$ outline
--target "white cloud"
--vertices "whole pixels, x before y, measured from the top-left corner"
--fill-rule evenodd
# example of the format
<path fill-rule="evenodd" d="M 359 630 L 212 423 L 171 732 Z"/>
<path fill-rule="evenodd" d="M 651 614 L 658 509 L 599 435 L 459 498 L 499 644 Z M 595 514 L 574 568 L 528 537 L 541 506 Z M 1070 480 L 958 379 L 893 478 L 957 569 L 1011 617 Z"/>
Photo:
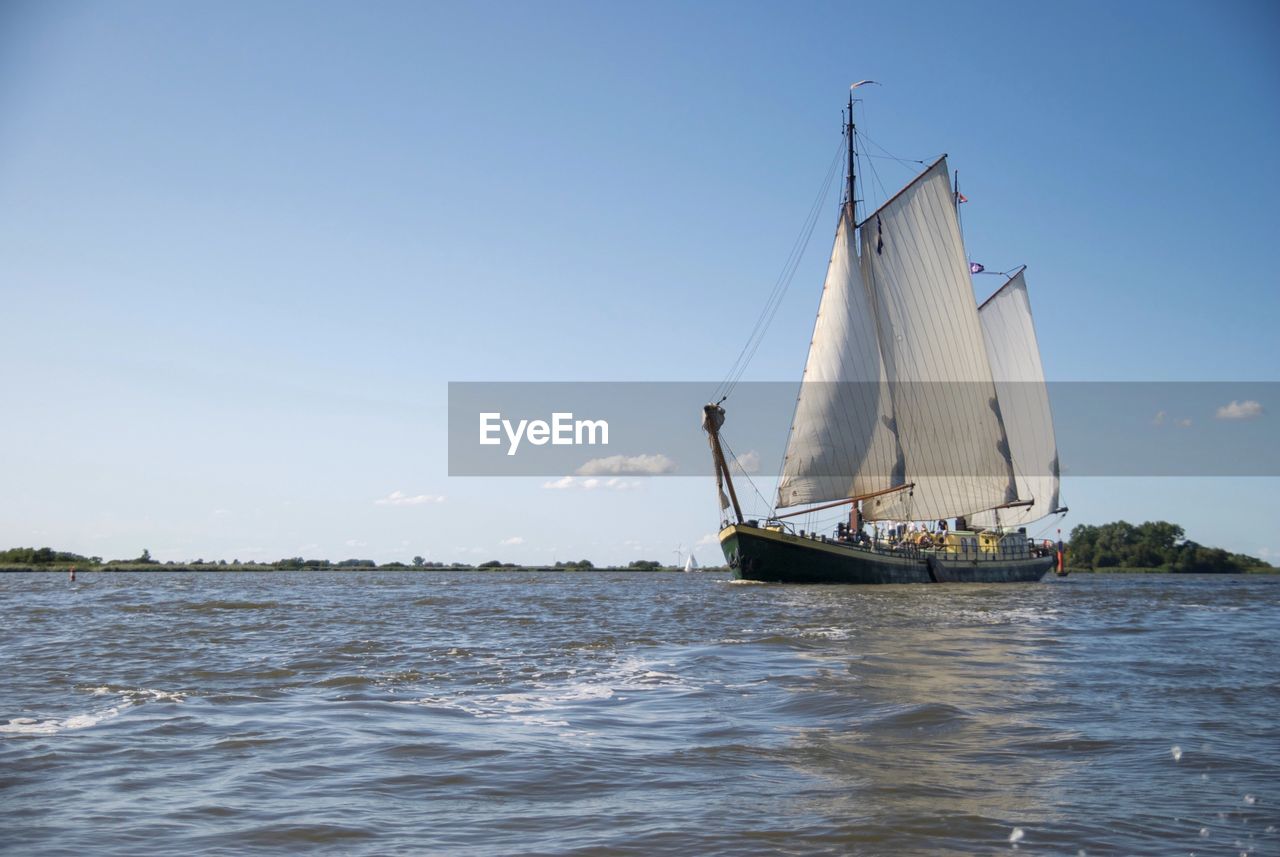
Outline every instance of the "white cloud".
<path fill-rule="evenodd" d="M 355 539 L 347 539 L 344 544 L 349 547 L 363 547 L 367 546 L 367 542 L 362 541 Z"/>
<path fill-rule="evenodd" d="M 422 494 L 410 496 L 398 490 L 393 492 L 386 497 L 375 500 L 375 505 L 404 506 L 444 503 L 445 497 L 441 495 Z"/>
<path fill-rule="evenodd" d="M 712 533 L 708 533 L 704 535 L 696 542 L 695 547 L 700 547 L 713 545 L 717 545 L 719 542 L 718 537 Z"/>
<path fill-rule="evenodd" d="M 1153 425 L 1161 426 L 1165 423 L 1167 416 L 1167 412 L 1161 409 L 1155 416 L 1152 421 Z"/>
<path fill-rule="evenodd" d="M 745 473 L 750 474 L 759 472 L 760 456 L 756 450 L 750 450 L 742 455 L 735 457 L 735 462 L 740 469 Z"/>
<path fill-rule="evenodd" d="M 584 479 L 578 479 L 569 475 L 556 480 L 544 482 L 542 487 L 546 489 L 559 490 L 595 490 L 600 489 L 620 491 L 638 488 L 642 485 L 641 480 L 625 480 L 614 477 L 606 480 L 593 477 Z"/>
<path fill-rule="evenodd" d="M 675 462 L 661 453 L 652 455 L 646 454 L 631 456 L 618 455 L 590 460 L 577 469 L 576 474 L 580 476 L 623 475 L 659 475 L 675 471 Z"/>
<path fill-rule="evenodd" d="M 227 509 L 219 508 L 212 511 L 212 516 L 218 518 L 230 516 L 233 513 Z"/>
<path fill-rule="evenodd" d="M 544 482 L 542 487 L 545 489 L 551 489 L 560 490 L 572 488 L 576 486 L 576 480 L 571 476 L 565 476 L 556 480 Z"/>
<path fill-rule="evenodd" d="M 513 536 L 502 540 L 499 545 L 506 546 L 515 546 L 522 545 L 525 541 L 523 537 L 519 536 Z"/>
<path fill-rule="evenodd" d="M 1192 420 L 1189 418 L 1184 418 L 1176 421 L 1176 426 L 1184 428 L 1192 426 Z"/>
<path fill-rule="evenodd" d="M 1255 400 L 1233 401 L 1228 404 L 1218 408 L 1215 415 L 1217 419 L 1226 420 L 1245 420 L 1257 418 L 1265 413 L 1261 404 Z"/>

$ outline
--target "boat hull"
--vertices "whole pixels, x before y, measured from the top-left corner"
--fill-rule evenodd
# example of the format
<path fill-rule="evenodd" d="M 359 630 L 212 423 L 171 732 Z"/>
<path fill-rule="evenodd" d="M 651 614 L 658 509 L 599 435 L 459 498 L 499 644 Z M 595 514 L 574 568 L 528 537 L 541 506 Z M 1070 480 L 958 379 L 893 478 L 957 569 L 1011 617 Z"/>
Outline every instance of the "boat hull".
<path fill-rule="evenodd" d="M 830 584 L 951 583 L 1037 582 L 1055 565 L 1052 557 L 1033 557 L 1022 559 L 954 559 L 934 554 L 898 555 L 745 525 L 737 524 L 725 528 L 720 534 L 720 541 L 727 561 L 737 578 L 764 582 Z"/>

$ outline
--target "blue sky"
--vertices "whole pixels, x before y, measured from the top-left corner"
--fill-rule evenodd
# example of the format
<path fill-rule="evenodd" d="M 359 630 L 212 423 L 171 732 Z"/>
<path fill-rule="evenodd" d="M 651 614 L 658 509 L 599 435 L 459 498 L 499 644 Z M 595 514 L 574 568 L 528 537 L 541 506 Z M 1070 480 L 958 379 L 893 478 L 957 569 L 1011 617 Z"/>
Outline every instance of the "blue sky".
<path fill-rule="evenodd" d="M 1047 373 L 1052 380 L 1277 380 L 1276 140 L 1280 138 L 1280 8 L 1273 3 L 339 4 L 332 3 L 9 3 L 0 9 L 0 290 L 4 305 L 1 444 L 0 544 L 44 544 L 110 557 L 271 559 L 291 555 L 529 561 L 665 558 L 716 529 L 713 492 L 705 479 L 650 479 L 621 491 L 544 488 L 542 479 L 449 479 L 445 451 L 445 384 L 457 380 L 721 380 L 784 262 L 836 145 L 847 84 L 867 76 L 883 82 L 862 105 L 860 128 L 899 157 L 927 159 L 947 151 L 970 201 L 963 211 L 970 255 L 995 271 L 1026 262 Z M 1073 523 L 1170 517 L 1201 541 L 1280 558 L 1270 510 L 1280 479 L 1069 479 L 1063 490 Z M 798 379 L 836 216 L 831 202 L 748 378 Z M 910 178 L 908 170 L 885 160 L 875 166 L 888 193 Z M 398 491 L 419 503 L 376 503 Z"/>

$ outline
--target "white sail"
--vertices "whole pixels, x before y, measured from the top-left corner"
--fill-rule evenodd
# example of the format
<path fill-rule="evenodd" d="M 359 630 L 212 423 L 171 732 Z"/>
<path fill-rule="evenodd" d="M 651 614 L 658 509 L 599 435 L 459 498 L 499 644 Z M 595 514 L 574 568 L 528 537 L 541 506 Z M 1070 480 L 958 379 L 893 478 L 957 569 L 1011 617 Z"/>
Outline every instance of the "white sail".
<path fill-rule="evenodd" d="M 871 291 L 898 439 L 905 456 L 906 478 L 915 488 L 863 501 L 863 512 L 868 519 L 925 520 L 969 515 L 1015 500 L 1012 465 L 978 315 L 946 165 L 943 157 L 861 224 L 863 278 Z"/>
<path fill-rule="evenodd" d="M 973 522 L 979 526 L 1017 525 L 1041 519 L 1059 508 L 1059 478 L 1058 455 L 1050 405 L 1024 275 L 1020 271 L 980 306 L 979 316 L 1011 451 L 1019 501 L 1032 501 L 1031 505 L 985 512 L 973 517 Z"/>
<path fill-rule="evenodd" d="M 777 506 L 781 507 L 861 496 L 902 484 L 902 461 L 892 429 L 889 394 L 880 352 L 873 309 L 859 269 L 847 208 L 839 221 L 778 487 Z"/>
<path fill-rule="evenodd" d="M 696 571 L 699 567 L 697 561 L 693 554 L 691 552 L 684 566 L 684 571 L 689 572 Z"/>

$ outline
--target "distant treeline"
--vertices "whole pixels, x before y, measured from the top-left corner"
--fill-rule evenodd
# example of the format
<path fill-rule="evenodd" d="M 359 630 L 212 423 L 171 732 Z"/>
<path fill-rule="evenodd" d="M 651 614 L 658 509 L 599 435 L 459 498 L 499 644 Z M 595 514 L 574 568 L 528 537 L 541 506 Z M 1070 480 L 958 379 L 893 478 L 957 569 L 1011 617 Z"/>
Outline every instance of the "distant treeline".
<path fill-rule="evenodd" d="M 1095 569 L 1110 568 L 1156 569 L 1184 573 L 1237 573 L 1271 566 L 1261 559 L 1199 544 L 1185 538 L 1183 527 L 1164 521 L 1145 522 L 1136 526 L 1123 520 L 1098 526 L 1080 524 L 1071 530 L 1067 562 L 1070 567 Z"/>
<path fill-rule="evenodd" d="M 99 556 L 88 557 L 71 552 L 57 551 L 47 547 L 39 548 L 18 547 L 0 552 L 0 566 L 42 567 L 65 566 L 101 567 L 134 570 L 143 567 L 159 569 L 167 568 L 236 569 L 312 570 L 335 569 L 403 569 L 407 568 L 430 569 L 509 569 L 530 567 L 513 563 L 491 560 L 474 565 L 463 563 L 446 563 L 426 560 L 423 556 L 414 556 L 411 563 L 395 561 L 380 564 L 370 559 L 348 559 L 336 561 L 298 557 L 283 558 L 272 562 L 242 562 L 238 559 L 209 561 L 199 558 L 186 562 L 160 562 L 153 559 L 148 550 L 143 550 L 140 557 L 105 561 Z M 597 568 L 589 559 L 556 562 L 551 568 L 566 570 L 589 570 Z M 657 570 L 669 567 L 657 561 L 641 560 L 631 562 L 626 568 L 630 570 Z"/>
<path fill-rule="evenodd" d="M 77 563 L 98 565 L 102 563 L 101 557 L 85 557 L 81 555 L 69 552 L 57 551 L 47 547 L 39 548 L 27 548 L 19 547 L 0 552 L 0 564 L 30 565 L 72 564 Z"/>

